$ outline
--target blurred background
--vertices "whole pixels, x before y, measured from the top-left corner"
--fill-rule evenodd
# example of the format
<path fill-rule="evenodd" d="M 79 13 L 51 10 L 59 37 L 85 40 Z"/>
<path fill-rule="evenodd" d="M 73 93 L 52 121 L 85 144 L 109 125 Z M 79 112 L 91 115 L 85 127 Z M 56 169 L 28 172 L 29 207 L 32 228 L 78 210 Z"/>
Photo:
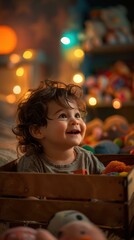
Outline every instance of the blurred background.
<path fill-rule="evenodd" d="M 18 99 L 30 88 L 38 86 L 39 82 L 46 78 L 71 83 L 75 83 L 83 87 L 85 99 L 88 111 L 87 121 L 91 120 L 97 117 L 103 120 L 107 117 L 114 114 L 122 114 L 132 124 L 134 120 L 133 108 L 134 106 L 134 29 L 133 6 L 129 1 L 123 1 L 67 0 L 18 0 L 0 0 L 0 105 L 1 109 L 0 118 L 8 121 L 14 118 L 14 114 Z"/>

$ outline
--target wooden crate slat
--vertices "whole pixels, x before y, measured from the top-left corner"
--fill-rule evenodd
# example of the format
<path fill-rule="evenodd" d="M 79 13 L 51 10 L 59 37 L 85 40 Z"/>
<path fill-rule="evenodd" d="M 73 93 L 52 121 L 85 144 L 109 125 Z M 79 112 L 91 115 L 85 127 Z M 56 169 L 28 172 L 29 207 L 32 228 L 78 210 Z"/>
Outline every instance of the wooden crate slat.
<path fill-rule="evenodd" d="M 133 194 L 130 201 L 126 204 L 129 204 L 127 205 L 128 215 L 128 223 L 131 223 L 133 220 L 133 227 L 134 225 L 134 192 Z"/>
<path fill-rule="evenodd" d="M 49 200 L 39 200 L 17 199 L 13 199 L 9 198 L 9 199 L 1 198 L 0 201 L 0 220 L 9 221 L 27 221 L 48 222 L 51 218 L 57 211 L 68 210 L 77 210 L 81 212 L 87 216 L 92 221 L 98 225 L 110 227 L 116 227 L 120 228 L 124 226 L 124 205 L 120 203 L 109 203 L 97 201 L 86 202 L 76 201 L 71 201 Z"/>
<path fill-rule="evenodd" d="M 111 161 L 115 161 L 115 160 L 124 162 L 126 165 L 134 165 L 134 155 L 124 154 L 96 154 L 96 156 L 105 166 Z"/>
<path fill-rule="evenodd" d="M 118 232 L 119 236 L 125 236 L 125 239 L 130 239 L 129 236 L 134 232 L 134 167 L 128 175 L 124 177 L 119 176 L 93 175 L 85 176 L 73 174 L 72 175 L 66 174 L 24 173 L 15 173 L 16 161 L 15 161 L 0 168 L 0 221 L 13 223 L 20 222 L 24 223 L 25 221 L 33 225 L 46 226 L 48 222 L 56 212 L 64 210 L 77 210 L 85 214 L 92 221 L 103 229 L 109 229 L 108 231 Z M 134 165 L 134 155 L 97 155 L 98 159 L 103 162 L 105 166 L 111 161 L 115 160 L 124 162 L 128 165 Z M 46 196 L 48 200 L 33 200 L 25 198 L 28 196 Z M 17 196 L 14 199 L 13 196 Z M 19 196 L 25 196 L 22 198 Z"/>
<path fill-rule="evenodd" d="M 128 191 L 126 194 L 128 195 L 128 200 L 130 200 L 134 192 L 134 169 L 132 169 L 132 170 L 128 175 L 127 179 Z"/>
<path fill-rule="evenodd" d="M 4 195 L 27 196 L 43 196 L 51 198 L 74 199 L 86 199 L 84 200 L 93 199 L 98 199 L 110 201 L 123 201 L 126 197 L 124 189 L 124 184 L 125 178 L 123 177 L 108 176 L 104 175 L 103 176 L 95 175 L 86 176 L 78 175 L 58 174 L 24 173 L 0 172 L 0 195 Z"/>

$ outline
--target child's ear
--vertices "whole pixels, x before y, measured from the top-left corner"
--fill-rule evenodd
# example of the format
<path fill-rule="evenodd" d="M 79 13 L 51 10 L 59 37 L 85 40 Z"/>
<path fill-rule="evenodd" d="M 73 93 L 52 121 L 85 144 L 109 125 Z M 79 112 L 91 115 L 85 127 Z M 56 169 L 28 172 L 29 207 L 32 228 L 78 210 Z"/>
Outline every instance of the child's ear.
<path fill-rule="evenodd" d="M 31 127 L 30 125 L 29 131 L 32 136 L 33 137 L 37 139 L 41 139 L 44 138 L 45 135 L 44 134 L 43 128 L 45 127 L 40 127 L 36 125 L 32 125 Z"/>

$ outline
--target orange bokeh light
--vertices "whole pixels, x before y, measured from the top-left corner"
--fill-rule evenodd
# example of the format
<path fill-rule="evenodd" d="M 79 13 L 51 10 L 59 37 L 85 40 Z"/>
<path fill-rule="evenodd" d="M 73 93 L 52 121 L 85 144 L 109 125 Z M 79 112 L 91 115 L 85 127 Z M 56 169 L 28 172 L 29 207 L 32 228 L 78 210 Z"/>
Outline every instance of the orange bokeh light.
<path fill-rule="evenodd" d="M 4 25 L 0 25 L 0 54 L 8 54 L 12 52 L 15 48 L 17 43 L 17 37 L 15 32 L 11 27 Z"/>

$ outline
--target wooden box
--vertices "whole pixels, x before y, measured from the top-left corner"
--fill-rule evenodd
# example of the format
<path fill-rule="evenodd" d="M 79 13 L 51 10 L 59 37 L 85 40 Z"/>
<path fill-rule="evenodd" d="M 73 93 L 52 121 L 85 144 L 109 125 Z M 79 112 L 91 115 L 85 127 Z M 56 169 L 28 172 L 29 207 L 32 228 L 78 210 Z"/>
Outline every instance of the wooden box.
<path fill-rule="evenodd" d="M 52 216 L 58 211 L 72 209 L 77 210 L 85 214 L 93 222 L 105 230 L 106 230 L 126 239 L 130 239 L 134 230 L 134 167 L 127 176 L 88 175 L 72 174 L 73 175 L 65 174 L 34 173 L 21 173 L 15 172 L 14 161 L 0 168 L 0 222 L 5 223 L 9 223 L 10 226 L 23 225 L 28 225 L 34 227 L 46 227 Z M 131 165 L 134 165 L 134 155 L 96 155 L 105 165 L 112 160 L 119 160 Z M 45 199 L 39 199 L 27 198 L 31 196 L 40 197 L 45 196 Z"/>

